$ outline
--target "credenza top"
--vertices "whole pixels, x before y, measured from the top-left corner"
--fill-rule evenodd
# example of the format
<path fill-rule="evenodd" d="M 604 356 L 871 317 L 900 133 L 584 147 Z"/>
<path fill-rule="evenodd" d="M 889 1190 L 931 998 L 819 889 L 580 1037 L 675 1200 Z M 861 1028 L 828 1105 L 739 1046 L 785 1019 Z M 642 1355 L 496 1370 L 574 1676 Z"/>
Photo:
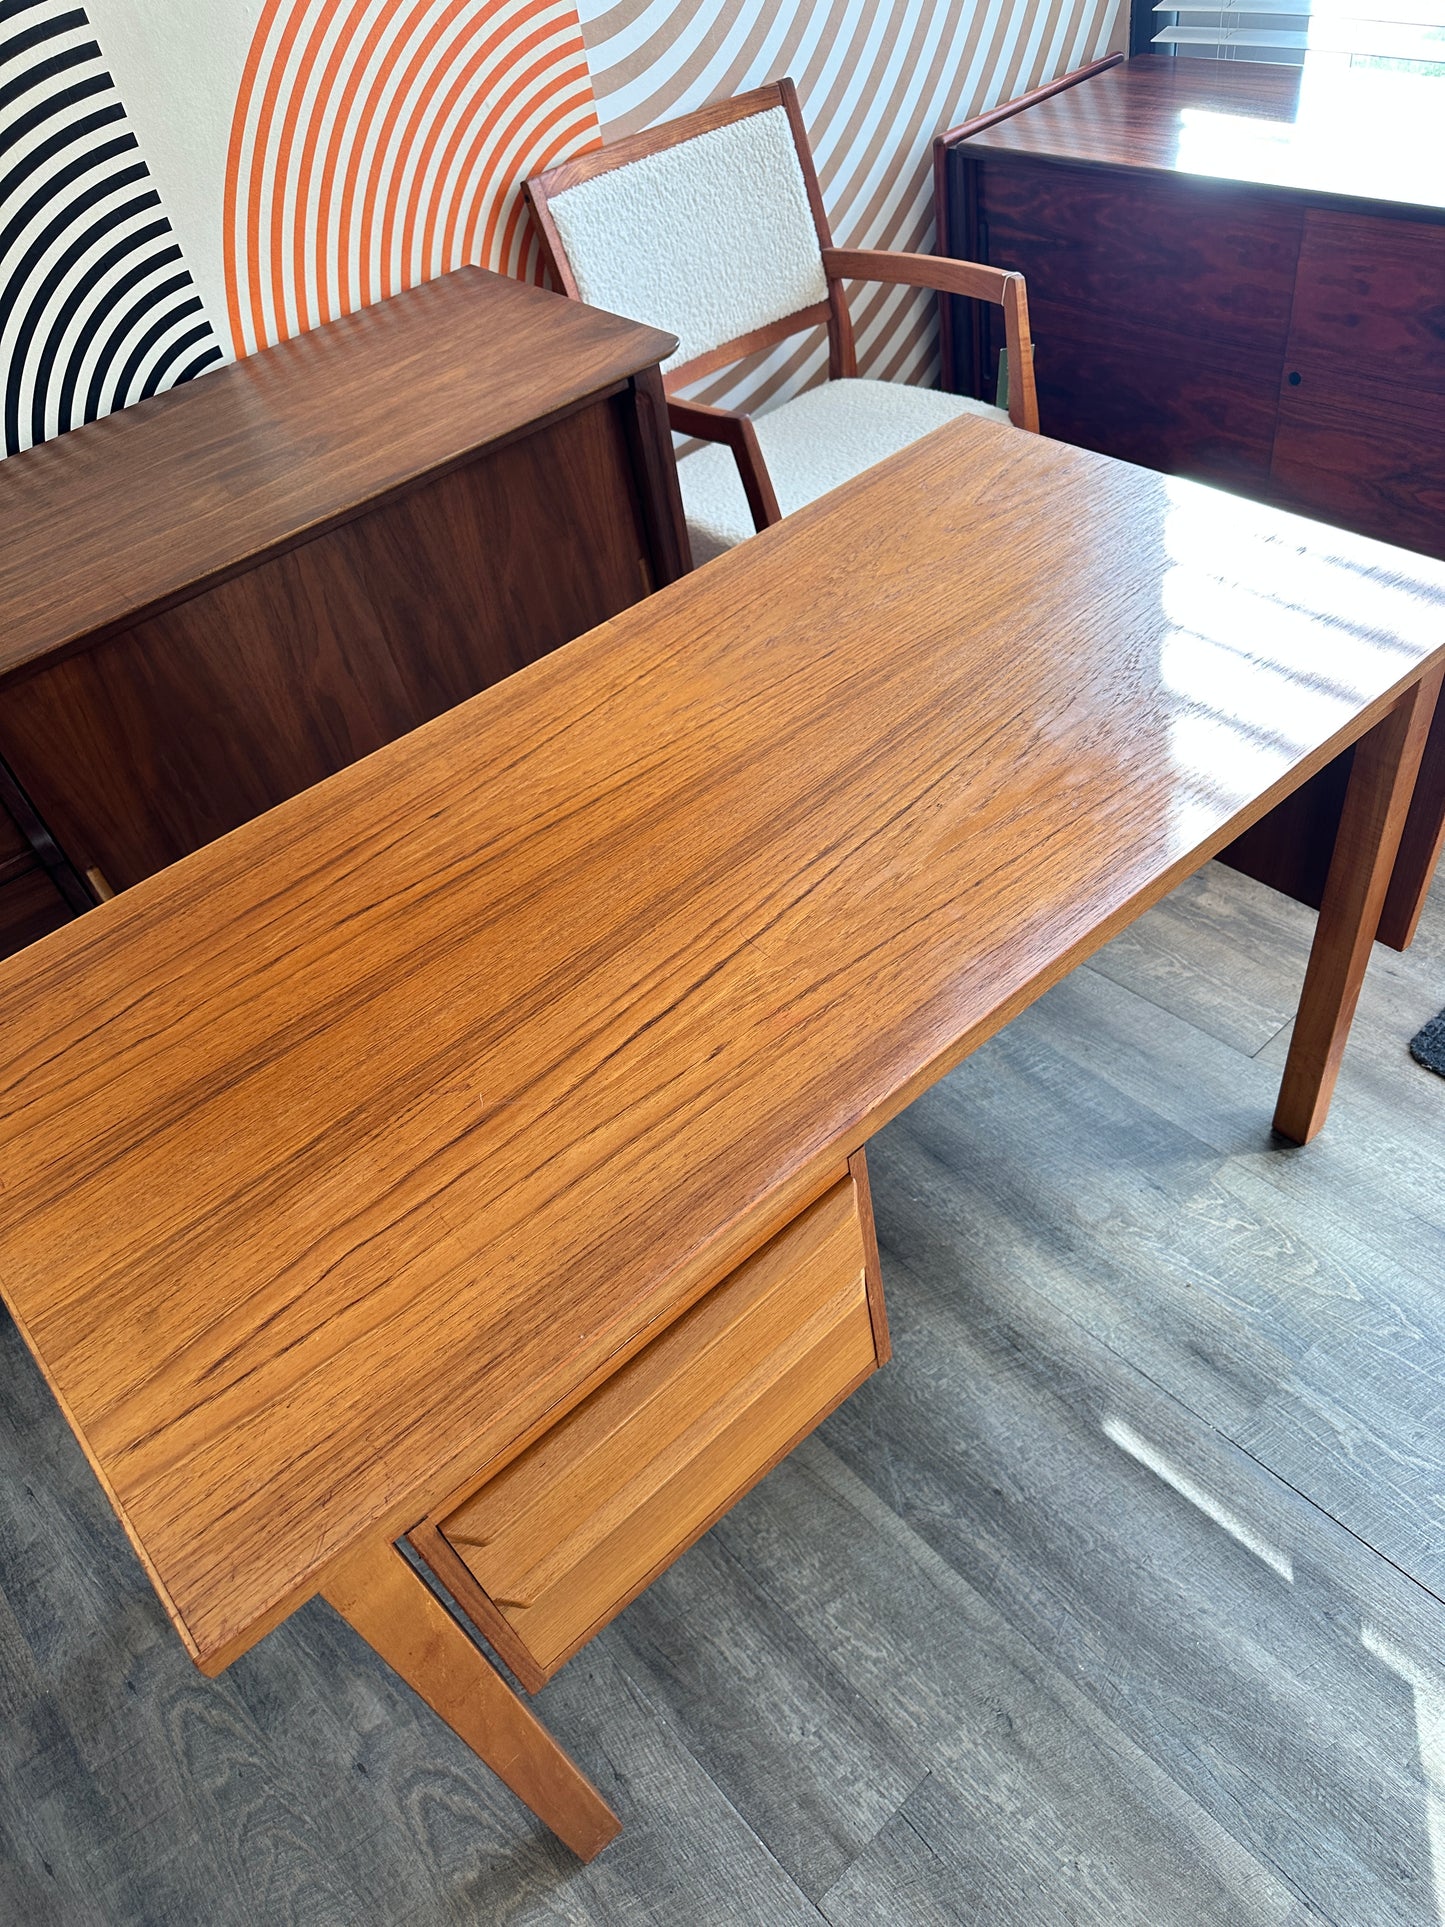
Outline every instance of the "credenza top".
<path fill-rule="evenodd" d="M 1441 135 L 1440 79 L 1349 66 L 1324 57 L 1308 57 L 1303 69 L 1246 61 L 1143 55 L 1099 72 L 965 138 L 963 151 L 1179 174 L 1445 212 L 1445 139 Z"/>
<path fill-rule="evenodd" d="M 673 352 L 673 337 L 471 266 L 455 271 L 0 462 L 0 677 L 87 636 L 112 631 L 352 515 L 388 493 L 447 467 L 633 375 Z"/>
<path fill-rule="evenodd" d="M 0 1287 L 195 1655 L 214 1669 L 315 1589 L 327 1562 L 368 1534 L 404 1532 L 719 1276 L 798 1194 L 1057 978 L 1360 733 L 1445 650 L 1445 565 L 975 417 L 958 421 L 542 661 L 119 896 L 0 966 Z"/>

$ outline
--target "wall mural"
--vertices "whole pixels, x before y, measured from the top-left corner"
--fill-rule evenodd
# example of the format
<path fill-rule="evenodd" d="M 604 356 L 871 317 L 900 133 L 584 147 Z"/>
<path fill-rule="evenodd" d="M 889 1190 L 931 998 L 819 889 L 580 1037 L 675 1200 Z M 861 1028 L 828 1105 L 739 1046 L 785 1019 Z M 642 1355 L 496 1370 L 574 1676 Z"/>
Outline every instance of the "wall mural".
<path fill-rule="evenodd" d="M 84 10 L 46 0 L 5 0 L 0 6 L 0 366 L 4 373 L 3 449 L 7 455 L 199 373 L 223 356 Z"/>
<path fill-rule="evenodd" d="M 855 246 L 931 246 L 929 147 L 936 130 L 1108 50 L 1122 31 L 1120 0 L 632 0 L 226 0 L 220 7 L 190 0 L 0 0 L 0 374 L 5 398 L 3 452 L 9 453 L 470 260 L 533 280 L 540 266 L 518 187 L 527 175 L 597 142 L 789 72 L 796 79 L 836 237 Z M 862 371 L 927 382 L 937 374 L 932 301 L 916 293 L 864 289 L 854 301 Z M 759 404 L 794 391 L 823 372 L 821 347 L 807 338 L 699 386 L 707 398 Z"/>
<path fill-rule="evenodd" d="M 558 0 L 451 0 L 451 4 L 376 4 L 376 0 L 267 0 L 242 77 L 228 147 L 223 218 L 228 238 L 227 303 L 231 337 L 239 353 L 283 338 L 467 262 L 537 279 L 537 251 L 517 183 L 601 137 L 576 11 Z"/>

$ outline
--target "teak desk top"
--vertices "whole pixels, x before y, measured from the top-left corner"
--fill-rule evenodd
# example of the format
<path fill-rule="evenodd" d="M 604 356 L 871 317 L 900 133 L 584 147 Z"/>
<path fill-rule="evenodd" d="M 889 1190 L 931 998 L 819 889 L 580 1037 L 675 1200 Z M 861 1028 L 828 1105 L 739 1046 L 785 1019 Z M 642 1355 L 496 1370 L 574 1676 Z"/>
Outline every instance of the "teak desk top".
<path fill-rule="evenodd" d="M 213 1672 L 317 1588 L 328 1562 L 363 1539 L 408 1528 L 725 1271 L 802 1188 L 1311 771 L 1368 728 L 1419 706 L 1445 647 L 1445 566 L 991 423 L 962 420 L 588 636 L 43 940 L 0 972 L 0 1285 L 195 1656 Z"/>

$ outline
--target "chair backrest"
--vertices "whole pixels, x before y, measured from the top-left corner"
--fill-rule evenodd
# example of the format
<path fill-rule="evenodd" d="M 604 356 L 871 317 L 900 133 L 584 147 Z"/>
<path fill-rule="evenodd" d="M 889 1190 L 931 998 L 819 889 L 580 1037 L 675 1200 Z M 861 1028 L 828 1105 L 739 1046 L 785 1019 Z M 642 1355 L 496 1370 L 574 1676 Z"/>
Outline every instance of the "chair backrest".
<path fill-rule="evenodd" d="M 853 340 L 841 290 L 825 273 L 821 251 L 832 244 L 793 84 L 786 79 L 576 157 L 525 184 L 552 272 L 565 293 L 678 335 L 679 350 L 663 367 L 670 390 L 804 329 L 828 325 L 832 374 L 854 373 Z"/>

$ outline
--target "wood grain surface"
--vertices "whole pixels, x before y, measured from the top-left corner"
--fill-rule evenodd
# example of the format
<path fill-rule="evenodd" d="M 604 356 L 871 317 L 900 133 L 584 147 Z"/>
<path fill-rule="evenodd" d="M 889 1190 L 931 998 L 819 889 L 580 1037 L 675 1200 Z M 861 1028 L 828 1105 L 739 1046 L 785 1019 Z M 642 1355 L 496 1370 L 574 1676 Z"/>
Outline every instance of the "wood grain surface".
<path fill-rule="evenodd" d="M 1297 73 L 1258 64 L 1144 58 L 1090 76 L 974 132 L 970 123 L 940 140 L 940 231 L 950 252 L 1026 274 L 1036 343 L 1040 420 L 1045 433 L 1115 456 L 1207 481 L 1431 555 L 1445 556 L 1445 375 L 1438 350 L 1440 303 L 1445 284 L 1445 179 L 1428 83 L 1359 71 L 1314 79 L 1302 94 Z M 1349 771 L 1337 766 L 1244 840 L 1225 860 L 1318 907 Z M 1410 941 L 1445 827 L 1445 786 L 1430 778 L 1417 791 L 1379 932 L 1393 946 Z M 945 385 L 986 394 L 1000 335 L 986 312 L 957 312 L 944 330 Z M 1445 715 L 1426 759 L 1431 772 L 1445 762 Z"/>
<path fill-rule="evenodd" d="M 396 1546 L 383 1542 L 357 1549 L 329 1575 L 325 1596 L 331 1606 L 585 1863 L 619 1833 L 621 1823 L 598 1792 L 526 1706 L 511 1691 L 466 1628 Z"/>
<path fill-rule="evenodd" d="M 628 446 L 626 389 L 430 477 L 314 538 L 271 554 L 184 601 L 0 687 L 0 745 L 55 837 L 82 872 L 98 865 L 113 888 L 122 890 L 481 690 L 638 600 L 665 567 L 642 525 L 643 496 Z M 284 417 L 272 421 L 274 448 L 288 441 Z M 57 497 L 67 523 L 77 507 Z"/>
<path fill-rule="evenodd" d="M 497 1648 L 534 1691 L 758 1479 L 876 1366 L 864 1231 L 857 1188 L 847 1178 L 815 1203 L 533 1446 L 439 1524 L 440 1533 L 510 1628 L 532 1665 L 518 1668 L 509 1645 Z M 450 1568 L 436 1568 L 450 1586 Z"/>
<path fill-rule="evenodd" d="M 1445 651 L 1445 567 L 991 423 L 963 420 L 489 692 L 116 899 L 2 967 L 0 1273 L 6 1298 L 195 1655 L 215 1669 L 313 1592 L 348 1547 L 409 1526 L 728 1270 L 792 1188 L 803 1187 L 1313 770 L 1369 728 Z"/>
<path fill-rule="evenodd" d="M 469 266 L 22 454 L 0 466 L 0 602 L 7 616 L 0 638 L 0 676 L 78 638 L 124 625 L 246 565 L 257 552 L 297 541 L 429 472 L 435 472 L 627 378 L 673 351 L 672 337 Z M 398 330 L 406 337 L 405 380 L 397 379 Z M 68 507 L 63 521 L 54 513 L 58 492 Z M 457 380 L 471 367 L 479 379 Z"/>
<path fill-rule="evenodd" d="M 1336 855 L 1325 889 L 1309 965 L 1274 1118 L 1274 1129 L 1282 1136 L 1301 1145 L 1319 1133 L 1329 1108 L 1356 1004 L 1364 980 L 1397 849 L 1441 689 L 1439 668 L 1430 672 L 1393 711 L 1356 744 L 1336 842 Z"/>
<path fill-rule="evenodd" d="M 1123 62 L 972 135 L 958 129 L 971 147 L 996 153 L 1197 175 L 1260 186 L 1277 186 L 1337 197 L 1404 202 L 1445 213 L 1445 171 L 1437 149 L 1401 140 L 1401 127 L 1413 97 L 1422 127 L 1430 125 L 1435 110 L 1429 87 L 1376 93 L 1369 76 L 1349 75 L 1333 97 L 1335 139 L 1321 138 L 1320 116 L 1302 113 L 1300 71 L 1263 63 L 1184 60 L 1147 54 Z"/>

